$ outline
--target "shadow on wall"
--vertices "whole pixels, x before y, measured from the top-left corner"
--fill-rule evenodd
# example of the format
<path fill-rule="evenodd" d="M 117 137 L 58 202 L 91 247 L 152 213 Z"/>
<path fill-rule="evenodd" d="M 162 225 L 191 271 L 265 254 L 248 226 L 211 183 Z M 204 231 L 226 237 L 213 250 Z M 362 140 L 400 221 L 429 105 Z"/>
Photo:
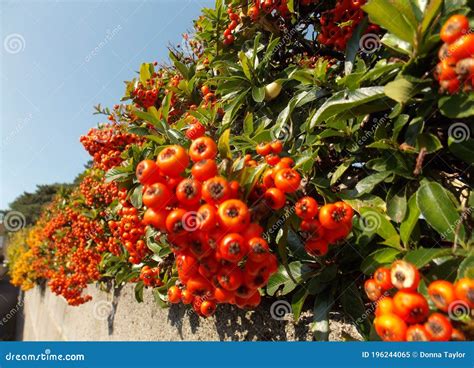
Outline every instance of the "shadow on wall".
<path fill-rule="evenodd" d="M 247 341 L 276 341 L 299 340 L 307 340 L 311 336 L 310 327 L 313 318 L 303 314 L 298 322 L 294 323 L 290 320 L 276 319 L 272 318 L 269 312 L 271 309 L 272 301 L 263 299 L 261 305 L 256 310 L 248 311 L 242 310 L 230 305 L 220 305 L 217 312 L 213 317 L 214 323 L 214 328 L 218 335 L 220 340 Z M 197 332 L 203 319 L 193 312 L 191 308 L 180 305 L 174 305 L 169 309 L 168 318 L 170 324 L 176 328 L 183 339 L 183 319 L 188 317 L 190 327 L 193 334 Z"/>
<path fill-rule="evenodd" d="M 20 320 L 23 313 L 23 299 L 19 297 L 19 290 L 11 285 L 8 277 L 6 274 L 6 268 L 0 266 L 0 341 L 9 341 L 19 339 L 22 337 L 16 335 L 17 331 L 17 321 Z M 20 327 L 18 331 L 23 331 Z"/>

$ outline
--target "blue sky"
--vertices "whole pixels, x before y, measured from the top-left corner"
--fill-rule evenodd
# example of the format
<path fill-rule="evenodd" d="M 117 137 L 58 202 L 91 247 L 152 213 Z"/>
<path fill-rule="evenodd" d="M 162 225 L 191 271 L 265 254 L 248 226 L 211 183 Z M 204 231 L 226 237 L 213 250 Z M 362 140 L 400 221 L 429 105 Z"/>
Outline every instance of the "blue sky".
<path fill-rule="evenodd" d="M 181 34 L 192 29 L 192 20 L 198 16 L 201 8 L 213 6 L 214 1 L 207 0 L 97 1 L 50 1 L 0 0 L 0 34 L 1 38 L 0 83 L 1 156 L 0 165 L 0 209 L 6 208 L 13 199 L 24 191 L 33 191 L 37 185 L 58 182 L 70 182 L 82 169 L 89 158 L 79 141 L 79 137 L 99 122 L 106 121 L 105 117 L 93 115 L 93 106 L 98 103 L 111 107 L 118 102 L 124 91 L 124 81 L 132 78 L 143 61 L 167 61 L 167 44 L 181 42 Z"/>

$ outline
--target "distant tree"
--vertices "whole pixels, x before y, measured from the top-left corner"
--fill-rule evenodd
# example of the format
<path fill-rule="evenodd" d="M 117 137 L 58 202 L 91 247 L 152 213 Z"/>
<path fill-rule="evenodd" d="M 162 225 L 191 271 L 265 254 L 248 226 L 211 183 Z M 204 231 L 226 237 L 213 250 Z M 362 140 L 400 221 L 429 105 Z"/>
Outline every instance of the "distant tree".
<path fill-rule="evenodd" d="M 25 192 L 16 198 L 9 206 L 9 210 L 22 212 L 21 213 L 25 216 L 27 226 L 35 223 L 40 215 L 41 209 L 45 204 L 49 203 L 57 192 L 63 189 L 68 190 L 71 188 L 72 184 L 64 184 L 54 183 L 56 184 L 38 185 L 36 191 L 32 193 Z M 2 213 L 8 212 L 8 210 L 3 210 Z"/>

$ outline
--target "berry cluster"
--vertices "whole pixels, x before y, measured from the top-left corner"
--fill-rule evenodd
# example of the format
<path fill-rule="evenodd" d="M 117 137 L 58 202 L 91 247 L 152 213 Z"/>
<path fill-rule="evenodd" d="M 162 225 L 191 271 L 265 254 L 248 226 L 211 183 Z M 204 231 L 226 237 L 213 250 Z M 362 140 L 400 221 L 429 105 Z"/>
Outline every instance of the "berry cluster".
<path fill-rule="evenodd" d="M 85 176 L 79 186 L 81 192 L 85 199 L 86 205 L 92 207 L 108 206 L 113 200 L 117 198 L 118 192 L 117 184 L 114 182 L 105 183 L 101 175 L 93 170 Z"/>
<path fill-rule="evenodd" d="M 133 264 L 139 264 L 149 252 L 148 247 L 143 239 L 145 234 L 145 227 L 138 215 L 138 210 L 129 203 L 126 199 L 126 192 L 122 190 L 119 194 L 121 208 L 117 211 L 120 218 L 118 221 L 109 220 L 108 225 L 112 234 L 108 242 L 110 252 L 114 254 L 120 253 L 120 249 L 119 244 L 122 244 L 129 253 L 129 262 Z"/>
<path fill-rule="evenodd" d="M 218 174 L 217 157 L 217 146 L 211 138 L 203 136 L 193 140 L 188 151 L 180 145 L 169 146 L 160 152 L 156 161 L 144 160 L 137 167 L 136 173 L 138 180 L 144 185 L 143 204 L 147 207 L 142 223 L 155 228 L 166 235 L 176 258 L 176 267 L 181 284 L 170 288 L 168 292 L 169 302 L 191 304 L 197 313 L 204 316 L 213 314 L 218 303 L 228 303 L 235 304 L 242 308 L 254 308 L 260 303 L 260 294 L 258 289 L 266 284 L 272 273 L 276 272 L 278 264 L 266 240 L 262 238 L 263 229 L 257 222 L 252 222 L 250 209 L 241 196 L 240 186 L 238 182 L 228 180 Z M 182 176 L 192 160 L 191 177 L 186 178 Z"/>
<path fill-rule="evenodd" d="M 305 248 L 306 252 L 313 256 L 321 256 L 326 254 L 328 250 L 328 245 L 333 244 L 347 237 L 352 228 L 353 209 L 346 202 L 338 202 L 324 205 L 320 210 L 317 202 L 313 197 L 306 196 L 297 201 L 295 208 L 296 215 L 301 219 L 300 229 L 306 239 Z"/>
<path fill-rule="evenodd" d="M 328 47 L 332 47 L 342 52 L 346 47 L 346 45 L 352 36 L 354 30 L 363 19 L 365 15 L 361 8 L 366 2 L 366 0 L 338 0 L 335 7 L 322 13 L 320 20 L 321 29 L 317 39 L 319 43 Z M 370 24 L 367 30 L 368 33 L 378 32 L 381 29 L 376 25 Z"/>
<path fill-rule="evenodd" d="M 147 108 L 155 105 L 158 97 L 159 91 L 156 87 L 149 89 L 145 88 L 142 83 L 138 83 L 137 87 L 131 92 L 131 96 L 135 104 L 144 108 Z"/>
<path fill-rule="evenodd" d="M 272 142 L 263 142 L 257 145 L 256 151 L 263 161 L 270 166 L 263 174 L 261 179 L 253 189 L 249 196 L 250 200 L 254 202 L 254 207 L 263 202 L 265 208 L 274 210 L 278 210 L 284 207 L 287 199 L 286 194 L 294 193 L 299 189 L 301 182 L 301 175 L 293 168 L 294 162 L 290 157 L 280 157 L 283 146 L 282 141 L 276 140 Z M 261 163 L 255 159 L 251 155 L 247 154 L 244 159 L 246 166 L 255 167 Z"/>
<path fill-rule="evenodd" d="M 163 285 L 163 283 L 161 279 L 160 278 L 160 268 L 156 267 L 151 268 L 150 266 L 146 265 L 142 267 L 140 274 L 140 280 L 143 281 L 144 285 L 148 287 L 158 287 Z"/>
<path fill-rule="evenodd" d="M 454 285 L 446 280 L 438 280 L 431 283 L 428 287 L 428 295 L 434 305 L 440 312 L 431 312 L 427 298 L 417 291 L 420 281 L 420 273 L 414 265 L 405 261 L 400 260 L 394 262 L 390 268 L 381 267 L 376 270 L 372 278 L 365 281 L 365 290 L 369 299 L 377 303 L 375 313 L 376 317 L 374 323 L 377 334 L 385 341 L 436 341 L 465 340 L 464 332 L 453 327 L 452 315 L 458 315 L 457 308 L 467 315 L 471 314 L 474 307 L 474 280 L 466 278 L 458 280 Z M 442 313 L 448 313 L 448 316 Z"/>
<path fill-rule="evenodd" d="M 240 21 L 240 18 L 238 14 L 234 12 L 232 8 L 228 7 L 227 12 L 230 21 L 223 33 L 224 39 L 223 43 L 228 46 L 233 44 L 235 40 L 235 36 L 233 34 L 234 31 L 237 27 Z"/>
<path fill-rule="evenodd" d="M 458 93 L 462 87 L 465 92 L 471 91 L 474 86 L 474 34 L 470 31 L 469 20 L 465 15 L 452 15 L 446 22 L 441 29 L 440 36 L 444 43 L 439 52 L 439 56 L 440 62 L 436 65 L 435 76 L 439 82 L 441 93 L 446 92 L 450 94 Z"/>
<path fill-rule="evenodd" d="M 248 9 L 247 14 L 252 21 L 257 21 L 259 17 L 263 14 L 267 14 L 276 13 L 283 17 L 283 18 L 287 18 L 290 14 L 288 6 L 288 0 L 256 0 Z M 309 5 L 317 0 L 306 0 L 302 2 L 302 5 Z"/>
<path fill-rule="evenodd" d="M 90 129 L 87 135 L 81 136 L 80 140 L 84 147 L 93 158 L 94 162 L 94 166 L 105 171 L 120 164 L 123 160 L 120 156 L 123 151 L 130 145 L 135 143 L 136 144 L 143 142 L 143 139 L 136 135 L 124 132 L 121 126 L 117 124 L 108 124 L 98 128 Z"/>

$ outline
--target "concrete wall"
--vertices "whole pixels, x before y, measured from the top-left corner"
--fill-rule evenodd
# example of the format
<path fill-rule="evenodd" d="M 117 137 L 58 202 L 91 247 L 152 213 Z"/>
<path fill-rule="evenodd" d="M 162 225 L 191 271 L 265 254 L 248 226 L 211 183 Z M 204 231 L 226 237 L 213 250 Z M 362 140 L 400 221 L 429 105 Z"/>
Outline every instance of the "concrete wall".
<path fill-rule="evenodd" d="M 94 300 L 79 307 L 68 307 L 64 300 L 39 287 L 27 292 L 25 296 L 23 339 L 28 340 L 105 341 L 110 340 L 140 341 L 198 341 L 241 340 L 249 341 L 262 340 L 312 340 L 312 335 L 309 329 L 312 318 L 310 311 L 305 311 L 298 323 L 292 323 L 290 315 L 286 315 L 285 320 L 274 320 L 270 314 L 271 301 L 265 302 L 255 311 L 242 311 L 230 306 L 219 306 L 218 311 L 214 317 L 206 319 L 200 318 L 188 308 L 181 305 L 175 305 L 168 309 L 161 309 L 154 302 L 150 291 L 145 291 L 144 303 L 135 302 L 133 286 L 129 285 L 112 293 L 101 291 L 93 285 L 88 289 Z M 343 336 L 358 339 L 359 335 L 351 324 L 340 321 L 335 314 L 330 324 L 332 331 L 330 335 L 330 340 L 341 340 Z"/>

